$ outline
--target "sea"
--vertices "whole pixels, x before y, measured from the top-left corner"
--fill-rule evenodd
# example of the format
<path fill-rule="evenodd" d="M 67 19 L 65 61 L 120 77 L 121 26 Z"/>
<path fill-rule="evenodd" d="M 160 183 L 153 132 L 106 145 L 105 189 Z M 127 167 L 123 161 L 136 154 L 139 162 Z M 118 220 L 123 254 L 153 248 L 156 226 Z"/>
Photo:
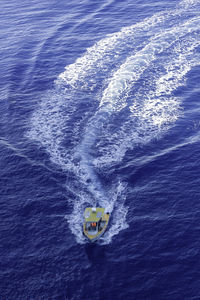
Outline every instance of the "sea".
<path fill-rule="evenodd" d="M 200 46 L 200 0 L 123 0 L 75 0 L 71 1 L 57 0 L 0 0 L 0 7 L 0 232 L 0 300 L 200 300 Z M 104 207 L 111 217 L 106 233 L 93 244 L 83 234 L 84 208 L 97 206 Z"/>

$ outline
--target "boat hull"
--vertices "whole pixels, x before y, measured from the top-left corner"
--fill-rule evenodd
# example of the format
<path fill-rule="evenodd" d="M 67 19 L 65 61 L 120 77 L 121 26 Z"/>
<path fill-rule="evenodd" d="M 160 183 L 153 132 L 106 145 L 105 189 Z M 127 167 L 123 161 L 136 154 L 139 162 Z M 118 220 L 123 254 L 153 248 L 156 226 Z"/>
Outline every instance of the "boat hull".
<path fill-rule="evenodd" d="M 110 214 L 108 213 L 104 213 L 104 209 L 100 208 L 96 208 L 95 214 L 91 212 L 89 218 L 85 218 L 83 226 L 83 232 L 86 237 L 92 242 L 94 242 L 98 240 L 105 232 L 107 228 L 109 222 Z M 89 219 L 90 222 L 98 222 L 99 224 L 103 224 L 103 226 L 99 228 L 96 232 L 93 233 L 87 230 L 86 225 Z M 98 221 L 97 217 L 97 214 L 100 213 L 101 211 L 101 217 Z M 88 208 L 87 211 L 84 212 L 87 213 L 90 208 Z"/>

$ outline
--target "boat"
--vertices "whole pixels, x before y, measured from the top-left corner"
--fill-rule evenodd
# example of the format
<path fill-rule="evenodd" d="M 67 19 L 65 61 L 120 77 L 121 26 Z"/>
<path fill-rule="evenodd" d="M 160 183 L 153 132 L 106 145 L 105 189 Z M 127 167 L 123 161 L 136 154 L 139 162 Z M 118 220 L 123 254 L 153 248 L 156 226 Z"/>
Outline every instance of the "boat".
<path fill-rule="evenodd" d="M 106 229 L 107 228 L 110 216 L 111 215 L 107 212 L 105 212 L 105 208 L 99 207 L 87 207 L 84 212 L 84 216 L 83 231 L 84 235 L 92 242 L 96 241 L 98 238 L 102 236 Z"/>

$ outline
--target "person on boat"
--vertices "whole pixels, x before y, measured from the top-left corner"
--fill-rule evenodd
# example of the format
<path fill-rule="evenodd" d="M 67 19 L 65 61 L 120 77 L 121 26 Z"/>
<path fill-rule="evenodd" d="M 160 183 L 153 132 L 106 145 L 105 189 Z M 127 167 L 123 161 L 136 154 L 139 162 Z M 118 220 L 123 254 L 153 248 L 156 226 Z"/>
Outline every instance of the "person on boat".
<path fill-rule="evenodd" d="M 98 223 L 98 231 L 101 231 L 102 229 L 101 225 L 102 217 L 101 217 Z"/>
<path fill-rule="evenodd" d="M 92 225 L 93 229 L 96 229 L 96 222 L 92 222 Z"/>

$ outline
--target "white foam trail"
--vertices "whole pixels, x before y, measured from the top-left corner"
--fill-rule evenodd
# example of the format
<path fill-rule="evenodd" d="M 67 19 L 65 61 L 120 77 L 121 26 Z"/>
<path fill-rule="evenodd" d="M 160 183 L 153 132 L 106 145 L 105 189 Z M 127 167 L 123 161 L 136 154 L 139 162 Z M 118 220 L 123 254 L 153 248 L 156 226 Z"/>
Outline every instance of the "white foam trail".
<path fill-rule="evenodd" d="M 137 54 L 127 60 L 113 76 L 107 89 L 104 91 L 99 110 L 91 120 L 88 125 L 80 146 L 78 152 L 81 157 L 80 169 L 84 175 L 86 182 L 90 180 L 89 185 L 89 189 L 99 203 L 101 202 L 103 206 L 108 206 L 109 200 L 108 200 L 94 171 L 94 167 L 92 163 L 92 158 L 88 153 L 95 142 L 97 136 L 100 128 L 106 123 L 105 116 L 109 117 L 112 112 L 123 108 L 127 104 L 123 98 L 124 90 L 127 90 L 129 84 L 130 86 L 139 79 L 141 75 L 159 53 L 171 45 L 174 41 L 174 33 L 176 30 L 176 37 L 184 36 L 187 34 L 192 22 L 196 22 L 196 19 L 181 26 L 180 30 L 173 28 L 161 35 L 155 37 L 151 43 L 149 44 Z M 148 101 L 139 112 L 140 121 L 141 125 L 147 121 L 150 123 L 146 130 L 153 126 L 160 126 L 164 123 L 174 122 L 178 116 L 177 112 L 178 106 L 176 99 L 165 100 L 164 105 L 163 102 L 156 100 L 156 102 L 152 96 Z M 119 162 L 119 154 L 121 160 L 127 150 L 127 143 L 123 142 L 127 139 L 123 137 L 120 149 L 118 147 L 118 156 L 115 150 L 115 160 Z M 176 77 L 176 83 L 180 82 L 184 74 L 188 71 L 187 65 L 185 63 L 185 72 L 179 72 L 182 76 Z M 190 52 L 199 44 L 195 42 L 193 45 L 189 45 Z M 182 60 L 176 61 L 176 64 L 180 67 Z M 132 140 L 129 135 L 129 144 L 132 144 Z M 116 233 L 118 225 L 113 229 Z M 120 106 L 122 99 L 125 104 Z M 124 217 L 126 214 L 121 207 Z M 133 113 L 133 106 L 129 108 Z M 106 163 L 108 163 L 107 156 L 106 158 Z M 173 87 L 176 87 L 173 81 Z M 152 109 L 154 113 L 152 116 Z M 188 51 L 184 51 L 188 54 Z M 157 89 L 156 92 L 158 94 Z"/>
<path fill-rule="evenodd" d="M 96 205 L 100 204 L 100 202 L 104 201 L 104 206 L 108 206 L 108 202 L 106 202 L 107 198 L 101 186 L 101 184 L 96 174 L 95 175 L 94 167 L 92 163 L 92 157 L 90 153 L 93 145 L 94 145 L 97 136 L 99 131 L 104 123 L 105 123 L 105 119 L 103 114 L 95 114 L 95 115 L 92 119 L 88 124 L 83 137 L 81 144 L 79 145 L 77 150 L 75 154 L 76 156 L 80 157 L 79 174 L 80 178 L 82 179 L 85 184 L 88 184 L 88 189 L 94 197 L 96 200 Z"/>
<path fill-rule="evenodd" d="M 122 125 L 120 130 L 109 138 L 109 143 L 111 146 L 106 152 L 106 156 L 103 146 L 102 149 L 103 155 L 94 160 L 94 164 L 99 167 L 121 161 L 128 149 L 132 149 L 134 145 L 146 142 L 146 143 L 154 137 L 167 130 L 169 125 L 174 123 L 181 113 L 180 102 L 178 98 L 171 95 L 177 88 L 185 83 L 185 76 L 194 66 L 199 64 L 200 59 L 199 54 L 194 53 L 195 49 L 200 45 L 200 41 L 198 40 L 196 35 L 188 37 L 188 33 L 193 34 L 200 23 L 198 18 L 194 18 L 181 25 L 181 28 L 174 27 L 167 31 L 162 35 L 160 34 L 153 39 L 153 43 L 146 46 L 147 49 L 153 49 L 159 46 L 159 41 L 165 45 L 167 50 L 170 46 L 170 54 L 169 59 L 164 61 L 162 65 L 162 73 L 165 72 L 164 76 L 159 72 L 152 75 L 151 81 L 155 80 L 155 88 L 146 90 L 141 89 L 134 95 L 133 104 L 129 106 L 133 117 Z M 139 62 L 136 55 L 128 59 L 129 63 L 125 63 L 112 78 L 111 81 L 103 95 L 103 101 L 107 100 L 109 109 L 120 110 L 129 104 L 126 100 L 127 96 L 127 90 L 133 86 L 143 73 L 144 69 L 135 68 L 134 61 Z M 154 50 L 152 50 L 144 65 L 148 67 L 156 57 Z M 121 88 L 121 81 L 128 81 L 124 86 L 126 85 L 126 93 Z M 113 81 L 116 88 L 119 81 L 119 88 L 114 91 L 112 87 Z M 132 124 L 132 118 L 137 118 L 138 124 Z M 117 142 L 113 148 L 113 140 Z M 144 49 L 139 52 L 141 56 Z M 170 40 L 165 40 L 166 38 L 170 37 Z M 132 72 L 127 72 L 132 68 Z M 176 35 L 173 41 L 173 35 Z M 158 62 L 155 59 L 155 64 Z M 127 130 L 129 133 L 127 136 Z"/>
<path fill-rule="evenodd" d="M 83 170 L 85 181 L 90 180 L 91 185 L 89 189 L 91 193 L 95 195 L 98 200 L 106 197 L 102 189 L 99 181 L 94 172 L 94 168 L 91 157 L 88 153 L 95 142 L 99 129 L 106 123 L 105 118 L 105 113 L 107 113 L 106 118 L 114 111 L 119 111 L 127 105 L 125 94 L 129 88 L 131 88 L 149 66 L 159 53 L 170 47 L 174 42 L 174 41 L 192 31 L 195 27 L 198 21 L 195 17 L 179 26 L 173 27 L 161 34 L 157 35 L 141 50 L 133 56 L 129 57 L 126 61 L 117 71 L 111 79 L 109 84 L 103 94 L 100 104 L 100 108 L 89 123 L 78 151 L 81 157 L 80 169 Z M 148 125 L 145 130 L 148 131 L 152 126 L 156 126 L 160 128 L 162 124 L 173 122 L 178 118 L 178 112 L 179 104 L 176 99 L 172 98 L 169 100 L 162 101 L 153 95 L 153 97 L 148 96 L 148 101 L 143 105 L 142 109 L 137 109 L 136 105 L 130 106 L 131 113 L 138 112 L 133 115 L 139 117 L 141 125 L 144 131 L 144 124 L 148 121 Z M 112 156 L 115 157 L 115 161 L 121 160 L 127 150 L 127 144 L 133 145 L 129 135 L 128 139 L 123 137 L 122 142 Z M 178 84 L 189 69 L 184 64 L 185 70 L 180 73 L 179 80 L 176 76 L 176 81 Z M 189 46 L 190 52 L 199 44 L 197 43 Z M 99 165 L 99 159 L 94 162 L 95 166 Z M 108 162 L 108 155 L 105 160 L 104 156 L 104 161 Z M 173 87 L 176 87 L 174 83 L 173 81 Z M 177 62 L 179 68 L 180 70 L 180 66 Z M 152 115 L 152 109 L 154 112 Z"/>
<path fill-rule="evenodd" d="M 166 73 L 157 80 L 156 85 L 156 91 L 154 97 L 159 97 L 163 95 L 170 95 L 181 83 L 183 86 L 183 79 L 187 73 L 191 70 L 193 66 L 198 65 L 199 61 L 199 55 L 194 54 L 194 50 L 200 45 L 200 40 L 196 40 L 195 38 L 191 38 L 188 42 L 187 46 L 185 43 L 179 44 L 176 48 L 176 56 L 165 66 Z"/>
<path fill-rule="evenodd" d="M 159 151 L 159 152 L 155 153 L 157 154 L 143 156 L 135 159 L 132 162 L 136 167 L 144 165 L 154 161 L 155 160 L 166 155 L 183 147 L 197 143 L 199 143 L 200 139 L 200 132 L 197 132 L 197 133 L 185 139 L 184 140 L 184 141 L 178 143 L 172 146 Z"/>
<path fill-rule="evenodd" d="M 69 65 L 59 77 L 55 90 L 48 93 L 32 116 L 28 137 L 40 142 L 50 155 L 53 162 L 57 164 L 64 170 L 73 173 L 76 178 L 73 183 L 67 182 L 66 186 L 77 198 L 71 202 L 73 206 L 73 213 L 66 216 L 71 230 L 79 243 L 85 243 L 85 239 L 82 234 L 83 211 L 86 205 L 101 205 L 112 213 L 112 220 L 109 228 L 100 242 L 106 244 L 111 242 L 113 236 L 128 226 L 126 220 L 127 208 L 124 203 L 125 199 L 126 187 L 120 182 L 116 183 L 110 182 L 109 186 L 103 188 L 97 172 L 103 174 L 103 167 L 114 166 L 122 160 L 127 150 L 138 144 L 144 144 L 164 133 L 177 119 L 181 113 L 181 100 L 174 96 L 174 91 L 185 83 L 185 77 L 191 68 L 199 63 L 199 57 L 196 49 L 199 45 L 200 17 L 194 14 L 186 16 L 189 6 L 182 1 L 182 7 L 174 10 L 159 13 L 132 26 L 123 28 L 120 32 L 109 35 L 88 49 L 84 55 L 76 60 L 74 64 Z M 91 100 L 88 110 L 81 110 L 82 118 L 79 117 L 77 111 L 88 103 Z M 94 88 L 101 84 L 94 102 Z M 85 101 L 85 88 L 87 92 L 87 103 Z M 100 96 L 102 85 L 104 90 Z M 117 124 L 112 121 L 117 118 Z"/>
<path fill-rule="evenodd" d="M 183 6 L 186 10 L 186 8 L 190 8 L 195 6 L 199 4 L 200 2 L 199 0 L 182 0 L 179 4 L 179 6 Z"/>
<path fill-rule="evenodd" d="M 141 22 L 129 27 L 125 27 L 119 32 L 112 34 L 108 35 L 106 38 L 101 40 L 88 49 L 84 55 L 76 60 L 76 62 L 66 67 L 64 72 L 59 75 L 59 78 L 63 80 L 68 84 L 75 88 L 76 84 L 83 81 L 85 85 L 84 79 L 92 70 L 96 71 L 97 68 L 105 67 L 108 62 L 113 59 L 113 56 L 116 58 L 118 56 L 118 52 L 123 51 L 122 45 L 127 38 L 134 40 L 134 34 L 139 34 L 141 30 L 145 31 L 155 27 L 156 24 L 163 22 L 166 18 L 165 14 L 160 13 L 155 15 L 150 18 L 146 19 L 142 22 Z M 119 48 L 117 52 L 116 50 L 117 46 Z M 113 55 L 113 49 L 115 54 Z"/>
<path fill-rule="evenodd" d="M 65 71 L 59 75 L 59 79 L 63 80 L 67 84 L 74 88 L 83 88 L 81 89 L 89 88 L 93 90 L 95 83 L 94 75 L 96 74 L 96 70 L 100 70 L 105 73 L 109 70 L 108 65 L 111 63 L 113 66 L 113 59 L 116 61 L 122 54 L 124 52 L 124 48 L 130 47 L 132 53 L 137 52 L 138 48 L 142 47 L 151 37 L 158 33 L 163 31 L 162 27 L 169 19 L 168 26 L 170 26 L 170 20 L 173 16 L 178 18 L 182 10 L 179 7 L 179 9 L 157 13 L 151 17 L 144 20 L 131 26 L 122 28 L 121 31 L 111 34 L 107 35 L 107 37 L 101 40 L 92 46 L 88 48 L 84 55 L 80 57 L 72 64 L 66 66 Z M 139 45 L 135 42 L 140 39 Z M 145 40 L 141 41 L 141 35 Z"/>
<path fill-rule="evenodd" d="M 27 135 L 30 139 L 41 142 L 42 145 L 47 151 L 50 155 L 52 161 L 56 164 L 60 166 L 65 170 L 74 169 L 73 165 L 71 162 L 71 157 L 70 153 L 67 153 L 65 148 L 63 145 L 63 134 L 67 128 L 67 122 L 70 117 L 70 109 L 72 112 L 77 108 L 73 107 L 70 107 L 67 116 L 62 109 L 66 107 L 66 95 L 55 89 L 47 93 L 40 104 L 37 110 L 33 113 L 30 125 L 30 129 L 27 133 Z"/>
<path fill-rule="evenodd" d="M 153 126 L 156 126 L 160 128 L 163 124 L 167 124 L 172 123 L 176 121 L 181 112 L 180 111 L 180 107 L 179 100 L 171 94 L 180 86 L 183 86 L 185 83 L 185 75 L 195 66 L 199 63 L 200 55 L 194 54 L 194 50 L 200 45 L 200 41 L 194 39 L 190 39 L 187 46 L 183 41 L 182 45 L 179 44 L 179 48 L 177 52 L 177 47 L 175 47 L 175 52 L 174 56 L 168 61 L 164 67 L 166 73 L 158 78 L 155 85 L 155 91 L 151 90 L 146 94 L 144 95 L 146 103 L 138 116 L 134 105 L 130 107 L 131 112 L 136 116 L 140 118 L 141 121 L 149 120 Z M 152 115 L 152 111 L 154 112 Z"/>
<path fill-rule="evenodd" d="M 134 56 L 128 57 L 126 61 L 117 71 L 111 79 L 109 84 L 103 94 L 101 101 L 100 106 L 103 106 L 106 102 L 106 106 L 108 110 L 113 110 L 117 111 L 123 109 L 127 105 L 126 100 L 125 94 L 129 88 L 131 88 L 149 66 L 159 53 L 163 52 L 166 49 L 178 39 L 190 32 L 195 31 L 196 27 L 200 22 L 200 18 L 194 18 L 178 26 L 173 27 L 153 37 L 149 43 L 142 50 L 138 51 Z M 198 41 L 196 41 L 194 48 L 198 45 Z"/>

